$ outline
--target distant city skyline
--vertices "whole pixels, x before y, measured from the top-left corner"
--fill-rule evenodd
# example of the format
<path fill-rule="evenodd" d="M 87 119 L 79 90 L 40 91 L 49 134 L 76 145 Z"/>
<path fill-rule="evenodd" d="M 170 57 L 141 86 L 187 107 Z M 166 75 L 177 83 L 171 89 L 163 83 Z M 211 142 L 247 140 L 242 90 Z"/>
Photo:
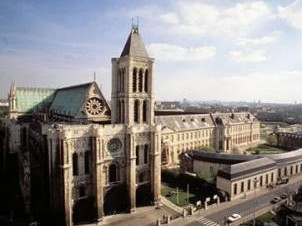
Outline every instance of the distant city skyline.
<path fill-rule="evenodd" d="M 43 87 L 56 88 L 93 81 L 95 71 L 96 79 L 108 100 L 111 95 L 111 57 L 119 57 L 126 38 L 130 32 L 131 18 L 139 17 L 140 31 L 150 56 L 155 57 L 155 100 L 199 100 L 246 101 L 251 102 L 260 100 L 264 102 L 287 103 L 302 103 L 302 63 L 302 19 L 302 0 L 292 1 L 237 1 L 181 0 L 177 1 L 167 0 L 164 5 L 160 0 L 152 1 L 137 1 L 126 2 L 121 0 L 57 1 L 17 1 L 1 0 L 0 5 L 0 98 L 6 98 L 12 81 L 18 86 Z"/>

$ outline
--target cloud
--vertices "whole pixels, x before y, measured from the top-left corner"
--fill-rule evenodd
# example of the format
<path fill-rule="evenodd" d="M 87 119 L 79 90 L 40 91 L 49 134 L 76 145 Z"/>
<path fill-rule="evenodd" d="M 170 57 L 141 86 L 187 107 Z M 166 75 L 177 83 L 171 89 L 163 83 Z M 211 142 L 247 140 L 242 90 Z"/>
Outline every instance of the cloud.
<path fill-rule="evenodd" d="M 236 42 L 235 44 L 237 45 L 244 46 L 250 46 L 261 45 L 265 45 L 270 44 L 276 41 L 277 37 L 275 36 L 262 36 L 264 37 L 254 38 L 239 38 Z"/>
<path fill-rule="evenodd" d="M 279 6 L 278 7 L 279 16 L 283 19 L 291 26 L 298 29 L 302 29 L 302 0 L 296 0 L 296 1 L 292 3 L 285 7 Z"/>
<path fill-rule="evenodd" d="M 171 11 L 167 13 L 163 13 L 159 18 L 165 23 L 170 31 L 176 33 L 190 35 L 221 34 L 232 34 L 250 29 L 259 22 L 263 22 L 272 17 L 272 13 L 266 4 L 262 1 L 238 3 L 232 7 L 226 8 L 219 8 L 215 6 L 195 1 L 179 1 L 175 11 Z"/>
<path fill-rule="evenodd" d="M 161 61 L 196 61 L 208 59 L 214 57 L 216 53 L 216 48 L 212 46 L 204 46 L 192 48 L 186 48 L 181 46 L 168 44 L 166 43 L 153 43 L 149 45 L 148 44 L 147 48 L 150 55 Z"/>
<path fill-rule="evenodd" d="M 229 59 L 236 62 L 260 62 L 267 61 L 268 59 L 266 50 L 250 50 L 247 49 L 243 50 L 229 51 Z"/>

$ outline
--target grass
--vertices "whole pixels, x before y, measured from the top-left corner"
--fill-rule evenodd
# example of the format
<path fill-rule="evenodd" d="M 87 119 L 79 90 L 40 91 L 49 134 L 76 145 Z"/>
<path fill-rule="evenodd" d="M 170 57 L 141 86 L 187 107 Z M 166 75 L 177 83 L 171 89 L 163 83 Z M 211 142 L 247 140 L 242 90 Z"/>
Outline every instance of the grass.
<path fill-rule="evenodd" d="M 195 194 L 189 193 L 189 200 L 187 200 L 187 192 L 181 189 L 178 189 L 178 204 L 177 201 L 177 192 L 176 194 L 177 189 L 175 188 L 170 187 L 166 185 L 162 185 L 161 190 L 161 192 L 162 196 L 163 196 L 176 205 L 180 206 L 181 207 L 187 206 L 189 204 L 196 204 L 194 203 L 190 203 L 190 200 L 196 200 L 196 198 L 197 198 Z M 171 194 L 172 192 L 172 195 L 169 195 L 169 193 Z"/>
<path fill-rule="evenodd" d="M 250 148 L 246 150 L 252 153 L 250 154 L 276 154 L 285 152 L 285 150 L 280 148 L 275 147 L 267 145 L 268 144 L 261 144 L 256 147 Z"/>
<path fill-rule="evenodd" d="M 266 224 L 265 223 L 271 222 L 274 216 L 271 212 L 267 212 L 256 218 L 256 222 L 255 222 L 257 226 L 261 226 Z M 250 221 L 245 225 L 253 225 L 253 220 L 252 220 Z"/>

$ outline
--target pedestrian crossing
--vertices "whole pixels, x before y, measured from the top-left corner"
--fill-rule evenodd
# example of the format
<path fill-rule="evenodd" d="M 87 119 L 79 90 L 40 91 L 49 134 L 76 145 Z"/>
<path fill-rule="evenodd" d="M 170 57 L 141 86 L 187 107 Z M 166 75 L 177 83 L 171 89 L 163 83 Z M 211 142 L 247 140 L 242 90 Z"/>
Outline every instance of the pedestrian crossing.
<path fill-rule="evenodd" d="M 202 216 L 202 217 L 197 218 L 199 219 L 195 219 L 202 224 L 200 225 L 207 226 L 219 226 L 219 224 L 218 224 L 213 221 L 210 221 L 212 220 L 206 218 Z"/>

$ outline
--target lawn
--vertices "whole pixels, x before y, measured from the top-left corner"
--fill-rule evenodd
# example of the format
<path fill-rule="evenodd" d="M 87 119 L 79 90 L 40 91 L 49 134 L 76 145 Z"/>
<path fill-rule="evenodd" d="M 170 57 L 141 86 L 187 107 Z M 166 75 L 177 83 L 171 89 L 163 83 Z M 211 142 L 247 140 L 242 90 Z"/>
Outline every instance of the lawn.
<path fill-rule="evenodd" d="M 256 218 L 256 222 L 255 222 L 257 226 L 260 225 L 258 226 L 263 226 L 267 223 L 271 222 L 274 216 L 272 213 L 268 212 L 266 213 L 265 213 L 262 215 Z M 253 225 L 253 220 L 252 220 L 250 221 L 245 225 L 251 226 L 249 225 Z"/>
<path fill-rule="evenodd" d="M 261 144 L 256 147 L 250 148 L 246 150 L 249 152 L 251 152 L 251 154 L 277 154 L 287 152 L 283 149 L 279 148 L 267 145 L 268 144 Z"/>
<path fill-rule="evenodd" d="M 192 200 L 197 200 L 197 196 L 195 194 L 191 193 L 189 193 L 189 202 L 187 199 L 187 192 L 181 189 L 178 189 L 178 203 L 177 200 L 177 189 L 172 187 L 167 186 L 162 184 L 161 191 L 161 195 L 163 196 L 176 205 L 181 206 L 181 207 L 186 206 L 189 204 L 195 204 L 197 203 L 193 203 Z"/>

